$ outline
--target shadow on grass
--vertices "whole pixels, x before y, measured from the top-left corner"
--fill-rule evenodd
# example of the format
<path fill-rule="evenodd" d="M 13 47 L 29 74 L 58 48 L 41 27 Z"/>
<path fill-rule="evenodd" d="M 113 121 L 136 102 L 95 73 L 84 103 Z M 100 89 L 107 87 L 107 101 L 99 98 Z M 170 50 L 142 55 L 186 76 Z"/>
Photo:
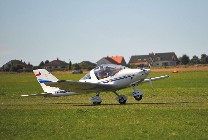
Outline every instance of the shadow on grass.
<path fill-rule="evenodd" d="M 123 105 L 119 104 L 120 103 L 114 104 L 103 104 L 97 105 L 82 103 L 49 103 L 52 104 L 68 104 L 74 106 L 123 106 L 138 105 L 167 105 L 182 104 L 190 104 L 199 103 L 197 102 L 150 102 L 152 103 L 148 102 L 146 103 L 127 103 Z"/>

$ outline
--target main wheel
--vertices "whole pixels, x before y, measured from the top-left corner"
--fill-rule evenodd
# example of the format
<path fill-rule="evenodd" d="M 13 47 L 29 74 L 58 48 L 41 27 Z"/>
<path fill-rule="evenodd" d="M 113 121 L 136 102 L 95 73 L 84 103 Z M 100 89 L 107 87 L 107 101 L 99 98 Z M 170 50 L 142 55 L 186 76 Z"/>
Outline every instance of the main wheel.
<path fill-rule="evenodd" d="M 134 96 L 135 100 L 139 101 L 142 100 L 142 95 L 138 95 Z"/>
<path fill-rule="evenodd" d="M 125 104 L 128 98 L 126 98 L 128 97 L 124 95 L 120 95 L 116 97 L 116 100 L 121 104 Z"/>
<path fill-rule="evenodd" d="M 100 105 L 102 101 L 102 100 L 99 96 L 95 96 L 91 98 L 90 101 L 91 101 L 93 105 Z"/>
<path fill-rule="evenodd" d="M 122 96 L 119 100 L 120 105 L 121 104 L 125 104 L 126 102 L 126 101 Z"/>
<path fill-rule="evenodd" d="M 93 102 L 93 105 L 100 105 L 102 103 L 100 102 Z"/>

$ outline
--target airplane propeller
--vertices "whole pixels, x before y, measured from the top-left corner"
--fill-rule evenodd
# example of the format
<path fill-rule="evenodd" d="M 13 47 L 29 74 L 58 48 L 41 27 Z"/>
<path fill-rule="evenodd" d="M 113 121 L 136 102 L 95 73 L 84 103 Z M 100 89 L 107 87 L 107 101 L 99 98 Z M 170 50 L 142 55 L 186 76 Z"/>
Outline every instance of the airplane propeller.
<path fill-rule="evenodd" d="M 148 77 L 150 84 L 150 86 L 153 90 L 153 86 L 152 81 L 150 76 L 150 72 L 148 72 Z M 147 70 L 143 68 L 144 73 L 146 73 Z"/>
<path fill-rule="evenodd" d="M 148 74 L 148 78 L 150 83 L 150 86 L 153 90 L 153 86 L 152 81 L 150 75 L 151 74 Z"/>

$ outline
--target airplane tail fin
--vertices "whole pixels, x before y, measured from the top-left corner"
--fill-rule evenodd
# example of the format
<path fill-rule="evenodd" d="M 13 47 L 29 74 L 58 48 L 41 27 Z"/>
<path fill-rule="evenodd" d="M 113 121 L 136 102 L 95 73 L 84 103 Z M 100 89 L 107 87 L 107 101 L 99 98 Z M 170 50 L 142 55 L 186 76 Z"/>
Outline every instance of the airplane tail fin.
<path fill-rule="evenodd" d="M 57 89 L 59 88 L 47 86 L 43 83 L 50 82 L 56 82 L 60 79 L 58 79 L 53 75 L 51 73 L 44 69 L 36 69 L 38 70 L 33 70 L 34 73 L 37 79 L 41 86 L 44 91 L 45 92 L 50 93 L 56 90 Z"/>
<path fill-rule="evenodd" d="M 37 79 L 39 82 L 40 83 L 52 82 L 56 82 L 60 79 L 58 79 L 53 75 L 51 73 L 44 69 L 36 69 L 38 70 L 33 70 L 34 73 L 37 78 Z"/>

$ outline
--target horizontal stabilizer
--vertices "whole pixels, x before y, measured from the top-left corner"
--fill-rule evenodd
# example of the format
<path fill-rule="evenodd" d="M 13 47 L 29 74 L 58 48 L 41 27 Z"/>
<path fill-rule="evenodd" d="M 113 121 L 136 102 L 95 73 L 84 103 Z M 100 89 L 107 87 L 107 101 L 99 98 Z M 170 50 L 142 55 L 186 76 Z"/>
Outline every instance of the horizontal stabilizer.
<path fill-rule="evenodd" d="M 22 97 L 35 96 L 50 96 L 54 94 L 50 93 L 41 93 L 39 94 L 33 94 L 25 95 L 21 95 Z"/>

